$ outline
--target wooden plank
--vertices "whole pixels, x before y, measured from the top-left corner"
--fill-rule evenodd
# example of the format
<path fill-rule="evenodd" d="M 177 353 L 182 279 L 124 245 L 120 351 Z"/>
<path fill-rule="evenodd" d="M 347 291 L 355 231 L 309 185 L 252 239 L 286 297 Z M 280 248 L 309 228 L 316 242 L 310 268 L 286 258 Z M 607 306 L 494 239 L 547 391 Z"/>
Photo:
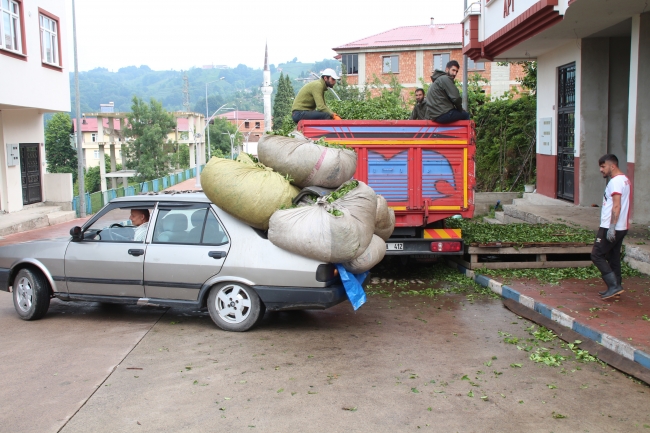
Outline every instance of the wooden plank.
<path fill-rule="evenodd" d="M 473 270 L 480 269 L 532 269 L 555 268 L 584 267 L 589 267 L 592 263 L 591 261 L 555 261 L 533 262 L 490 262 L 468 263 L 465 260 L 463 266 Z"/>
<path fill-rule="evenodd" d="M 590 354 L 597 357 L 611 366 L 650 385 L 650 371 L 638 363 L 631 360 L 589 339 L 574 331 L 511 299 L 506 299 L 502 301 L 506 307 L 514 313 L 543 326 L 551 330 L 560 338 L 568 343 L 572 343 L 577 340 L 581 341 L 579 348 L 583 350 L 587 350 Z"/>
<path fill-rule="evenodd" d="M 592 250 L 592 246 L 570 247 L 534 247 L 518 249 L 513 247 L 492 248 L 472 247 L 466 247 L 466 254 L 486 254 L 490 255 L 507 254 L 590 254 Z"/>

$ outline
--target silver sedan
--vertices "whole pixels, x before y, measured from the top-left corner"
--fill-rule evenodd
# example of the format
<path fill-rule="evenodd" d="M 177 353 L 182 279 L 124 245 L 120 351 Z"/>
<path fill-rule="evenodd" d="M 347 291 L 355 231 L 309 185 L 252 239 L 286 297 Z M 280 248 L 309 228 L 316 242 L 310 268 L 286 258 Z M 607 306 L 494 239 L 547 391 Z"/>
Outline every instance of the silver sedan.
<path fill-rule="evenodd" d="M 206 307 L 216 325 L 227 331 L 246 331 L 260 321 L 266 310 L 273 311 L 293 309 L 325 309 L 348 299 L 334 266 L 290 253 L 273 245 L 262 231 L 251 228 L 214 205 L 201 193 L 186 193 L 124 197 L 113 200 L 81 227 L 74 227 L 67 238 L 36 241 L 0 247 L 0 290 L 12 292 L 16 312 L 25 320 L 39 319 L 46 315 L 52 297 L 65 301 L 86 301 L 148 305 Z"/>

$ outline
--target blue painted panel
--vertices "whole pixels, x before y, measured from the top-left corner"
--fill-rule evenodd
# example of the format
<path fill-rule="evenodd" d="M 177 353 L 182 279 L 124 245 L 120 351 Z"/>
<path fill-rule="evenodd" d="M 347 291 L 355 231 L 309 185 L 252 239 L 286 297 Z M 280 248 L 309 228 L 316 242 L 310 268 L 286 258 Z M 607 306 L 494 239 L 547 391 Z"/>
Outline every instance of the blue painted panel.
<path fill-rule="evenodd" d="M 502 297 L 509 299 L 513 299 L 514 301 L 519 302 L 520 296 L 520 294 L 516 291 L 507 286 L 503 285 L 502 288 Z"/>
<path fill-rule="evenodd" d="M 650 355 L 647 354 L 639 350 L 636 350 L 634 354 L 634 361 L 642 365 L 646 368 L 650 369 Z"/>
<path fill-rule="evenodd" d="M 475 282 L 479 284 L 484 287 L 488 287 L 490 280 L 491 279 L 483 275 L 476 275 L 475 278 Z"/>
<path fill-rule="evenodd" d="M 428 198 L 433 200 L 443 198 L 449 196 L 439 192 L 435 184 L 440 181 L 446 181 L 454 188 L 456 188 L 453 169 L 451 163 L 446 157 L 435 151 L 429 150 L 422 151 L 422 192 L 423 198 Z"/>
<path fill-rule="evenodd" d="M 376 193 L 382 195 L 390 202 L 402 202 L 408 200 L 408 151 L 404 151 L 397 154 L 390 159 L 386 160 L 382 155 L 369 149 L 368 154 L 368 185 L 375 190 Z"/>
<path fill-rule="evenodd" d="M 550 319 L 551 317 L 552 319 L 552 309 L 546 305 L 538 302 L 535 302 L 535 311 Z"/>
<path fill-rule="evenodd" d="M 574 320 L 572 329 L 578 333 L 600 344 L 602 339 L 602 333 L 595 331 L 588 327 L 580 323 L 579 323 Z"/>
<path fill-rule="evenodd" d="M 168 188 L 169 184 L 168 186 L 168 179 L 167 177 L 163 177 L 162 179 L 163 189 L 164 189 Z"/>
<path fill-rule="evenodd" d="M 160 191 L 159 184 L 159 179 L 155 179 L 152 181 L 153 185 L 153 191 L 156 192 Z"/>

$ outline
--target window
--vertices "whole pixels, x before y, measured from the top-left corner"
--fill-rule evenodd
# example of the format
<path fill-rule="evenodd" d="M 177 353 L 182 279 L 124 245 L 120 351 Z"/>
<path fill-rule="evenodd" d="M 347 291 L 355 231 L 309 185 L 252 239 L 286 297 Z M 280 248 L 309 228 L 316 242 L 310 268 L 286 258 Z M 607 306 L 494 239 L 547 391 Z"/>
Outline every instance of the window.
<path fill-rule="evenodd" d="M 259 122 L 255 122 L 255 129 L 260 129 L 261 127 L 261 123 Z"/>
<path fill-rule="evenodd" d="M 93 157 L 94 159 L 98 159 L 100 158 L 100 154 L 99 150 L 93 150 Z"/>
<path fill-rule="evenodd" d="M 20 5 L 17 1 L 7 0 L 0 0 L 0 48 L 18 53 L 23 54 L 23 44 L 21 38 L 21 12 Z"/>
<path fill-rule="evenodd" d="M 250 122 L 246 121 L 244 124 L 244 128 L 249 129 L 250 127 Z"/>
<path fill-rule="evenodd" d="M 51 65 L 60 66 L 59 50 L 60 46 L 58 34 L 58 18 L 48 14 L 41 10 L 39 15 L 41 42 L 42 62 Z"/>
<path fill-rule="evenodd" d="M 399 73 L 399 55 L 393 55 L 391 56 L 386 56 L 382 57 L 382 65 L 383 63 L 382 73 Z"/>
<path fill-rule="evenodd" d="M 485 65 L 484 62 L 476 62 L 468 58 L 468 70 L 483 70 L 485 69 Z"/>
<path fill-rule="evenodd" d="M 97 133 L 91 133 L 91 142 L 96 142 L 97 140 Z"/>
<path fill-rule="evenodd" d="M 343 66 L 342 70 L 349 75 L 354 74 L 358 74 L 358 54 L 343 54 L 342 57 L 341 62 Z"/>
<path fill-rule="evenodd" d="M 440 70 L 444 71 L 446 67 L 446 65 L 450 60 L 450 54 L 448 53 L 445 53 L 441 54 L 435 54 L 433 57 L 433 69 L 436 70 Z"/>
<path fill-rule="evenodd" d="M 142 203 L 136 206 L 130 205 L 120 207 L 116 207 L 105 212 L 84 232 L 84 240 L 90 241 L 119 242 L 144 242 L 148 228 L 149 217 L 154 205 Z M 130 219 L 132 213 L 132 209 L 136 209 L 134 213 L 134 221 L 140 226 L 134 226 Z"/>
<path fill-rule="evenodd" d="M 198 208 L 189 209 L 161 209 L 158 215 L 154 232 L 153 239 L 153 243 L 195 244 L 223 245 L 228 243 L 228 238 L 225 232 L 212 212 L 205 208 Z"/>

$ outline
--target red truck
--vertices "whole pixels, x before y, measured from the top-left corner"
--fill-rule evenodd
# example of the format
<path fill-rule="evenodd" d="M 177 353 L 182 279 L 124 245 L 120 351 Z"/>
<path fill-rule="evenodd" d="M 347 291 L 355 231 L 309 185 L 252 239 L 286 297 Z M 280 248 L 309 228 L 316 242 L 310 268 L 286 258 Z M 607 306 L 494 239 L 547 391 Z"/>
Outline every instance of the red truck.
<path fill-rule="evenodd" d="M 358 155 L 358 163 L 354 178 L 364 182 L 386 198 L 396 217 L 395 231 L 387 243 L 387 254 L 422 259 L 442 255 L 459 255 L 463 253 L 463 243 L 461 230 L 444 228 L 444 218 L 456 215 L 471 219 L 474 210 L 475 164 L 475 127 L 473 121 L 459 121 L 452 124 L 438 124 L 430 121 L 390 120 L 302 120 L 296 128 L 307 137 L 315 140 L 323 137 L 328 141 L 346 145 L 355 149 Z"/>

